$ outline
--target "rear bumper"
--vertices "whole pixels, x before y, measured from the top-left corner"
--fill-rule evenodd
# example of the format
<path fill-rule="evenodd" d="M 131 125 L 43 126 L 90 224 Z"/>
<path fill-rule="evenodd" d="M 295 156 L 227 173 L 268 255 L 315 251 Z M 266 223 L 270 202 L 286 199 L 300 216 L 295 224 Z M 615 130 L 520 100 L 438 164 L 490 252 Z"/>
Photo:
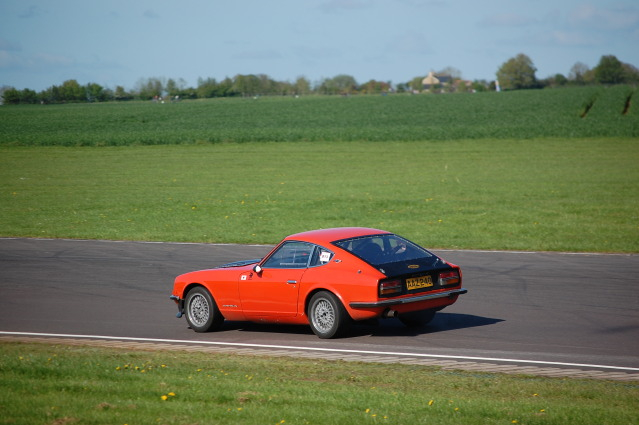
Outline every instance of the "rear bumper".
<path fill-rule="evenodd" d="M 459 288 L 461 289 L 450 290 L 448 291 L 422 295 L 406 298 L 384 300 L 375 302 L 353 302 L 349 303 L 349 306 L 354 309 L 361 308 L 389 307 L 397 305 L 407 304 L 442 298 L 451 298 L 468 292 L 465 288 Z"/>

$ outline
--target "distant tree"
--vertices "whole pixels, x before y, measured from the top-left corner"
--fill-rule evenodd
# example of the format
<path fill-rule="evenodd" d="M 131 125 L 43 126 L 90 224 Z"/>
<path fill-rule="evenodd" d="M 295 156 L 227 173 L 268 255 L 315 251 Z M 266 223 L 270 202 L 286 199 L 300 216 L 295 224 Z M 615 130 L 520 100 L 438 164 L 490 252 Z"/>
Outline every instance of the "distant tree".
<path fill-rule="evenodd" d="M 476 92 L 483 92 L 488 91 L 489 87 L 489 83 L 485 80 L 474 80 L 471 86 L 472 90 Z"/>
<path fill-rule="evenodd" d="M 590 70 L 588 66 L 581 62 L 576 62 L 572 67 L 568 76 L 568 80 L 573 83 L 578 85 L 582 85 L 586 82 L 585 78 L 587 74 Z"/>
<path fill-rule="evenodd" d="M 354 77 L 345 74 L 341 74 L 333 77 L 333 82 L 337 88 L 341 91 L 341 93 L 349 94 L 355 91 L 358 85 Z"/>
<path fill-rule="evenodd" d="M 410 91 L 410 87 L 408 82 L 404 82 L 406 83 L 400 83 L 396 85 L 396 92 L 399 93 L 404 93 Z"/>
<path fill-rule="evenodd" d="M 145 79 L 141 79 L 137 82 L 135 90 L 139 99 L 144 100 L 149 100 L 155 97 L 161 97 L 164 92 L 164 83 L 162 79 L 155 77 Z"/>
<path fill-rule="evenodd" d="M 468 81 L 466 81 L 462 79 L 455 79 L 449 87 L 449 91 L 453 92 L 463 93 L 470 92 L 472 89 L 472 83 Z"/>
<path fill-rule="evenodd" d="M 628 84 L 638 84 L 639 82 L 639 69 L 634 66 L 630 64 L 626 64 L 624 63 L 623 65 L 625 77 L 625 82 Z"/>
<path fill-rule="evenodd" d="M 561 73 L 557 73 L 553 78 L 556 85 L 561 86 L 565 85 L 568 83 L 568 79 L 562 74 Z"/>
<path fill-rule="evenodd" d="M 47 103 L 56 103 L 60 101 L 60 91 L 58 86 L 53 85 L 47 89 L 42 91 L 40 94 L 41 100 Z"/>
<path fill-rule="evenodd" d="M 568 79 L 562 74 L 558 73 L 553 76 L 547 78 L 539 82 L 540 87 L 554 87 L 563 86 L 567 84 L 568 83 Z"/>
<path fill-rule="evenodd" d="M 116 87 L 114 95 L 115 100 L 122 101 L 126 100 L 130 100 L 132 98 L 131 94 L 127 92 L 123 86 L 116 86 Z"/>
<path fill-rule="evenodd" d="M 527 55 L 519 53 L 516 57 L 510 59 L 503 64 L 502 65 L 497 72 L 497 78 L 502 89 L 522 89 L 533 88 L 537 86 L 537 82 L 535 74 L 536 70 L 531 59 Z"/>
<path fill-rule="evenodd" d="M 279 83 L 271 78 L 265 74 L 258 74 L 257 77 L 259 81 L 258 88 L 258 94 L 267 95 L 281 94 L 287 90 L 285 83 Z"/>
<path fill-rule="evenodd" d="M 106 93 L 103 87 L 96 83 L 88 83 L 85 90 L 86 92 L 86 97 L 89 102 L 98 101 L 102 101 L 106 100 Z"/>
<path fill-rule="evenodd" d="M 181 78 L 177 80 L 177 81 L 171 78 L 167 82 L 165 88 L 166 93 L 171 97 L 179 96 L 183 98 L 187 97 L 189 91 L 187 88 L 187 84 L 185 80 Z"/>
<path fill-rule="evenodd" d="M 294 90 L 294 93 L 298 95 L 306 95 L 310 93 L 311 91 L 311 85 L 309 81 L 309 80 L 302 76 L 298 76 L 293 86 Z"/>
<path fill-rule="evenodd" d="M 27 88 L 26 88 L 22 90 L 20 95 L 21 97 L 20 101 L 24 104 L 32 104 L 39 103 L 40 99 L 35 91 Z"/>
<path fill-rule="evenodd" d="M 623 64 L 613 55 L 608 55 L 606 56 L 602 56 L 598 64 L 594 69 L 595 81 L 600 84 L 620 84 L 625 82 L 625 74 Z"/>
<path fill-rule="evenodd" d="M 241 75 L 239 74 L 234 77 L 233 82 L 232 90 L 240 94 L 244 97 L 250 96 L 254 96 L 260 94 L 261 81 L 259 77 L 255 75 L 251 74 L 247 75 Z"/>
<path fill-rule="evenodd" d="M 3 93 L 2 95 L 4 104 L 19 104 L 21 99 L 21 95 L 20 90 L 18 90 L 13 87 L 3 87 Z"/>
<path fill-rule="evenodd" d="M 359 88 L 359 92 L 367 94 L 373 94 L 388 93 L 391 87 L 389 83 L 380 81 L 372 80 L 367 81 L 369 82 L 362 84 Z"/>
<path fill-rule="evenodd" d="M 439 75 L 450 76 L 452 80 L 458 80 L 462 79 L 462 74 L 460 70 L 456 68 L 449 66 L 437 72 L 436 71 L 435 75 Z"/>
<path fill-rule="evenodd" d="M 419 77 L 414 77 L 408 84 L 408 85 L 412 91 L 418 91 L 416 92 L 422 91 L 423 87 L 423 83 L 422 82 L 425 77 L 423 76 L 417 76 Z"/>
<path fill-rule="evenodd" d="M 320 84 L 317 91 L 321 94 L 351 94 L 355 92 L 358 86 L 355 78 L 349 75 L 344 74 L 340 74 L 330 79 L 324 79 Z"/>
<path fill-rule="evenodd" d="M 327 78 L 324 78 L 317 82 L 313 90 L 319 94 L 335 94 L 337 90 L 333 87 L 331 79 Z"/>
<path fill-rule="evenodd" d="M 232 78 L 227 77 L 219 83 L 217 87 L 217 96 L 222 97 L 232 97 L 240 94 L 234 90 L 233 85 L 234 84 Z"/>
<path fill-rule="evenodd" d="M 63 102 L 75 102 L 82 101 L 86 100 L 86 91 L 75 79 L 64 81 L 59 91 L 60 98 L 59 100 Z"/>
<path fill-rule="evenodd" d="M 218 88 L 218 82 L 213 78 L 206 78 L 208 79 L 198 78 L 197 95 L 198 98 L 211 98 L 216 96 Z"/>

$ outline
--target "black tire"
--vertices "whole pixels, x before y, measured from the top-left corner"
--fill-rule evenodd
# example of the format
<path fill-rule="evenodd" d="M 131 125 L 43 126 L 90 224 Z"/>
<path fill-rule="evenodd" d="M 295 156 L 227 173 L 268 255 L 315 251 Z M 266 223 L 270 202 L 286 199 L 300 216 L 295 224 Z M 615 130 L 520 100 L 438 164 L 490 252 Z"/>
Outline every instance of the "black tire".
<path fill-rule="evenodd" d="M 313 295 L 309 302 L 307 314 L 312 331 L 320 338 L 325 339 L 334 338 L 343 334 L 348 328 L 352 320 L 339 300 L 333 293 L 322 291 Z"/>
<path fill-rule="evenodd" d="M 185 302 L 185 313 L 186 319 L 190 327 L 196 332 L 207 332 L 219 329 L 224 321 L 224 319 L 210 293 L 204 287 L 197 287 L 188 292 Z"/>
<path fill-rule="evenodd" d="M 419 327 L 424 326 L 432 321 L 434 317 L 437 310 L 422 310 L 418 311 L 400 314 L 398 316 L 399 320 L 407 327 Z"/>

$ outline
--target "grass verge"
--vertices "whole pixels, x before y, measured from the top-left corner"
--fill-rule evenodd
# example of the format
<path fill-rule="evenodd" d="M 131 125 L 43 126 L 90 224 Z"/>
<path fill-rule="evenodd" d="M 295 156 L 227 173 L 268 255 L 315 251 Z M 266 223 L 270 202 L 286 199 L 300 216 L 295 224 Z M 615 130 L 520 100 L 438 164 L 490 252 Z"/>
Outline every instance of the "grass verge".
<path fill-rule="evenodd" d="M 0 424 L 188 424 L 205 423 L 228 424 L 451 424 L 632 424 L 639 420 L 639 388 L 636 384 L 589 380 L 560 379 L 444 371 L 431 367 L 195 353 L 151 351 L 126 352 L 115 349 L 1 342 L 0 348 Z"/>
<path fill-rule="evenodd" d="M 639 252 L 639 166 L 639 143 L 634 139 L 464 140 L 433 142 L 327 142 L 321 143 L 255 142 L 194 146 L 137 146 L 104 148 L 20 147 L 0 149 L 0 236 L 235 243 L 275 243 L 287 234 L 315 228 L 347 226 L 368 226 L 394 231 L 428 247 L 523 250 L 619 252 Z"/>

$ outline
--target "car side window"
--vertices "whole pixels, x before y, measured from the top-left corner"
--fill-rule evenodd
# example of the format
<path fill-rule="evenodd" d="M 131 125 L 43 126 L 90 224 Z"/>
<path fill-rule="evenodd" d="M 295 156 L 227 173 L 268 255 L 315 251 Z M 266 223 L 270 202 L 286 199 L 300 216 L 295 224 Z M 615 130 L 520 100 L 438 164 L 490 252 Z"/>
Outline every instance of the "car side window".
<path fill-rule="evenodd" d="M 334 253 L 320 246 L 316 246 L 313 254 L 311 258 L 311 262 L 309 263 L 309 267 L 314 267 L 323 265 L 328 263 L 333 258 Z"/>
<path fill-rule="evenodd" d="M 304 268 L 308 266 L 311 256 L 315 250 L 315 246 L 309 243 L 293 241 L 289 241 L 281 245 L 266 261 L 263 265 L 264 268 Z"/>
<path fill-rule="evenodd" d="M 329 262 L 333 258 L 334 253 L 322 247 L 304 242 L 290 241 L 281 245 L 265 262 L 261 267 L 268 268 L 301 268 L 321 266 Z"/>

